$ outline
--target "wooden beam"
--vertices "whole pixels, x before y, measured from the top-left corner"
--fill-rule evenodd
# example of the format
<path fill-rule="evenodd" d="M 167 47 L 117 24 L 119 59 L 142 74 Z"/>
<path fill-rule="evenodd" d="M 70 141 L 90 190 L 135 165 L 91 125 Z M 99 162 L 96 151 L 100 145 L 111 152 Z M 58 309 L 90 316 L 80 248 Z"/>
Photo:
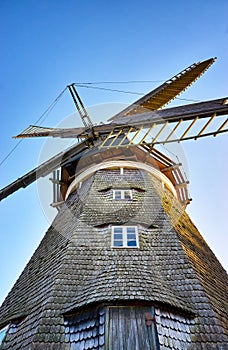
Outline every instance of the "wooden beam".
<path fill-rule="evenodd" d="M 215 118 L 216 117 L 216 113 L 215 112 L 205 125 L 200 131 L 196 137 L 195 138 L 196 141 L 199 137 L 199 136 L 203 134 L 203 133 L 206 129 L 212 122 Z"/>
<path fill-rule="evenodd" d="M 183 119 L 180 119 L 179 121 L 171 132 L 166 139 L 164 143 L 166 143 L 171 137 L 175 132 L 180 125 L 183 121 Z"/>
<path fill-rule="evenodd" d="M 111 147 L 113 144 L 121 134 L 123 130 L 124 129 L 120 129 L 119 131 L 108 146 L 106 147 Z"/>
<path fill-rule="evenodd" d="M 185 131 L 182 136 L 181 135 L 180 142 L 183 138 L 184 140 L 184 138 L 193 126 L 197 121 L 198 119 L 198 117 L 196 117 Z"/>
<path fill-rule="evenodd" d="M 129 129 L 121 141 L 118 146 L 121 146 L 126 139 L 133 129 L 133 127 L 130 127 Z"/>
<path fill-rule="evenodd" d="M 165 122 L 165 123 L 157 134 L 154 138 L 152 142 L 155 143 L 153 142 L 157 142 L 156 141 L 161 134 L 168 124 L 168 121 Z"/>
<path fill-rule="evenodd" d="M 109 134 L 108 134 L 103 142 L 99 147 L 99 149 L 103 148 L 109 138 L 113 135 L 114 131 L 114 129 L 112 129 Z"/>
<path fill-rule="evenodd" d="M 214 136 L 217 136 L 218 133 L 222 131 L 222 130 L 228 122 L 228 119 L 225 120 L 225 121 L 214 134 Z"/>
<path fill-rule="evenodd" d="M 156 125 L 156 123 L 153 123 L 152 125 L 143 137 L 140 142 L 141 145 L 143 142 L 150 133 L 152 130 Z"/>
<path fill-rule="evenodd" d="M 134 135 L 130 141 L 129 140 L 129 144 L 132 144 L 135 139 L 141 131 L 143 129 L 143 125 L 139 130 L 138 128 L 138 132 L 137 130 Z"/>
<path fill-rule="evenodd" d="M 176 184 L 175 187 L 179 189 L 182 188 L 186 187 L 189 183 L 189 181 L 184 181 L 186 182 Z"/>
<path fill-rule="evenodd" d="M 182 167 L 182 163 L 177 163 L 179 164 L 175 164 L 171 166 L 169 166 L 161 170 L 163 172 L 171 171 L 176 169 L 180 167 L 181 165 Z"/>

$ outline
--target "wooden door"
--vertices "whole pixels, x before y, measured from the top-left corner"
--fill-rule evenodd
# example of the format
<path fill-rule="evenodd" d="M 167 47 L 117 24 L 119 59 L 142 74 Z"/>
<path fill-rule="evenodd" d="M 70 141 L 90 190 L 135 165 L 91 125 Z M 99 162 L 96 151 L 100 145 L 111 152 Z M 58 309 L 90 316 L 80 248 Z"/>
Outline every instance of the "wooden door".
<path fill-rule="evenodd" d="M 106 350 L 158 350 L 159 348 L 158 340 L 156 332 L 156 326 L 153 320 L 151 312 L 151 307 L 139 306 L 114 307 L 107 307 L 106 330 Z"/>

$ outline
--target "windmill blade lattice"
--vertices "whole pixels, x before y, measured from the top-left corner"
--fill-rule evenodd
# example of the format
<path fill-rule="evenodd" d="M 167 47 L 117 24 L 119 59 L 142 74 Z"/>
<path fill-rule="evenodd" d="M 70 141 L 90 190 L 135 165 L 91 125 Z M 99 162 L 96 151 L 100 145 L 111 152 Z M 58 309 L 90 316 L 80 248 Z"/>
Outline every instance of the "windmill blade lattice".
<path fill-rule="evenodd" d="M 201 62 L 195 63 L 182 71 L 158 87 L 147 94 L 119 113 L 108 119 L 113 122 L 117 122 L 121 123 L 122 121 L 126 122 L 125 118 L 134 115 L 144 114 L 148 110 L 157 110 L 171 101 L 185 90 L 205 72 L 214 62 L 216 58 L 212 58 Z M 86 137 L 86 132 L 83 136 L 83 129 L 78 128 L 73 129 L 75 130 L 54 128 L 43 128 L 39 126 L 30 126 L 14 138 L 39 137 L 45 136 L 60 137 L 77 137 L 80 132 L 82 137 Z M 85 129 L 91 129 L 93 126 L 92 122 L 84 106 L 82 101 L 75 88 L 74 84 L 70 84 L 68 88 L 78 112 L 84 125 Z"/>
<path fill-rule="evenodd" d="M 216 136 L 221 133 L 227 132 L 226 126 L 228 122 L 227 116 L 228 112 L 228 97 L 221 99 L 192 104 L 185 106 L 175 107 L 158 111 L 145 113 L 142 115 L 136 115 L 132 117 L 124 118 L 125 123 L 120 124 L 121 120 L 116 121 L 116 126 L 106 125 L 100 127 L 100 133 L 102 128 L 110 131 L 100 147 L 117 147 L 129 145 L 133 143 L 142 144 L 148 143 L 148 138 L 151 145 L 162 144 L 173 142 L 178 142 L 191 139 L 197 140 L 199 138 L 212 135 Z M 99 133 L 99 127 L 94 129 Z M 191 129 L 193 129 L 193 134 L 190 134 Z M 169 131 L 167 135 L 167 130 Z"/>
<path fill-rule="evenodd" d="M 111 118 L 108 120 L 115 121 L 120 118 L 124 118 L 133 115 L 143 113 L 147 110 L 158 110 L 166 105 L 179 95 L 185 90 L 203 74 L 214 62 L 216 58 L 212 58 L 201 62 L 195 63 L 190 66 L 168 80 L 160 86 L 146 95 L 141 98 L 133 104 Z"/>
<path fill-rule="evenodd" d="M 85 139 L 84 141 L 53 157 L 47 161 L 4 188 L 0 192 L 0 200 L 6 197 L 19 189 L 27 186 L 40 177 L 44 176 L 74 160 L 87 155 L 88 150 L 92 149 L 97 152 L 113 148 L 139 146 L 157 161 L 160 162 L 161 171 L 171 171 L 170 176 L 173 176 L 176 188 L 182 190 L 181 201 L 185 203 L 188 199 L 186 187 L 187 183 L 182 176 L 177 164 L 169 159 L 164 159 L 154 147 L 160 144 L 165 144 L 171 142 L 178 142 L 190 139 L 196 139 L 211 135 L 216 136 L 227 131 L 228 97 L 225 98 L 166 109 L 158 110 L 177 96 L 189 86 L 206 71 L 215 60 L 215 57 L 202 62 L 195 63 L 184 70 L 122 111 L 111 118 L 111 122 L 107 124 L 93 125 L 91 120 L 73 84 L 69 85 L 68 88 L 84 125 L 84 127 L 74 128 L 48 128 L 37 126 L 30 126 L 14 138 L 41 137 L 48 136 L 66 138 L 72 138 Z M 55 177 L 52 182 L 59 181 Z"/>
<path fill-rule="evenodd" d="M 68 138 L 72 137 L 74 138 L 78 136 L 79 134 L 82 137 L 84 129 L 83 127 L 75 128 L 51 128 L 31 125 L 18 135 L 13 137 L 16 138 L 22 138 L 43 137 L 55 137 Z"/>

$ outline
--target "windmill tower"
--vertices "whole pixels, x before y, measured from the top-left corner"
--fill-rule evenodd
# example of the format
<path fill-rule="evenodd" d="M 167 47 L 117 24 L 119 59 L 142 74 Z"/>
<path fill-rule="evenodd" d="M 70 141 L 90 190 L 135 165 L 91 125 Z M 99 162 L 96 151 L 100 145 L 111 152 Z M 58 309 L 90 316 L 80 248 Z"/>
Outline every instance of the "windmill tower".
<path fill-rule="evenodd" d="M 1 199 L 53 171 L 54 200 L 52 205 L 58 208 L 58 214 L 23 272 L 0 308 L 0 319 L 1 349 L 57 349 L 152 350 L 165 349 L 227 349 L 227 276 L 224 270 L 186 213 L 185 208 L 189 202 L 187 182 L 181 170 L 181 166 L 158 149 L 158 145 L 219 134 L 226 131 L 228 106 L 226 98 L 172 108 L 160 109 L 179 94 L 193 82 L 213 63 L 214 58 L 192 65 L 110 119 L 110 123 L 94 126 L 73 84 L 68 87 L 84 124 L 84 128 L 56 129 L 31 126 L 17 137 L 53 136 L 78 138 L 80 141 L 69 149 L 57 155 L 2 190 Z M 225 119 L 212 132 L 211 127 L 217 117 Z"/>

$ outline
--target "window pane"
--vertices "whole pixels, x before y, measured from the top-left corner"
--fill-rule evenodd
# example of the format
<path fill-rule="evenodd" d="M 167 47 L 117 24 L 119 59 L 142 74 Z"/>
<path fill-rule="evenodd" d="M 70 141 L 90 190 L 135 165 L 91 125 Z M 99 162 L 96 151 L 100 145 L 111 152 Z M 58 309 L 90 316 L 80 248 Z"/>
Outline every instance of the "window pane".
<path fill-rule="evenodd" d="M 135 233 L 135 227 L 127 227 L 127 233 Z"/>
<path fill-rule="evenodd" d="M 127 234 L 127 239 L 130 240 L 136 240 L 136 234 L 134 233 L 130 234 Z"/>
<path fill-rule="evenodd" d="M 136 247 L 137 245 L 136 240 L 130 240 L 132 241 L 128 241 L 127 245 L 133 247 L 133 246 Z"/>
<path fill-rule="evenodd" d="M 122 234 L 117 233 L 119 234 L 114 233 L 114 239 L 117 240 L 122 240 Z"/>
<path fill-rule="evenodd" d="M 123 245 L 123 244 L 122 240 L 117 240 L 119 241 L 115 240 L 114 241 L 114 246 L 117 247 L 122 247 Z"/>
<path fill-rule="evenodd" d="M 121 191 L 114 191 L 114 198 L 117 199 L 121 199 Z"/>
<path fill-rule="evenodd" d="M 131 199 L 131 192 L 129 189 L 128 191 L 124 191 L 124 198 L 127 199 Z"/>
<path fill-rule="evenodd" d="M 120 227 L 114 227 L 114 233 L 122 233 L 122 228 Z"/>

